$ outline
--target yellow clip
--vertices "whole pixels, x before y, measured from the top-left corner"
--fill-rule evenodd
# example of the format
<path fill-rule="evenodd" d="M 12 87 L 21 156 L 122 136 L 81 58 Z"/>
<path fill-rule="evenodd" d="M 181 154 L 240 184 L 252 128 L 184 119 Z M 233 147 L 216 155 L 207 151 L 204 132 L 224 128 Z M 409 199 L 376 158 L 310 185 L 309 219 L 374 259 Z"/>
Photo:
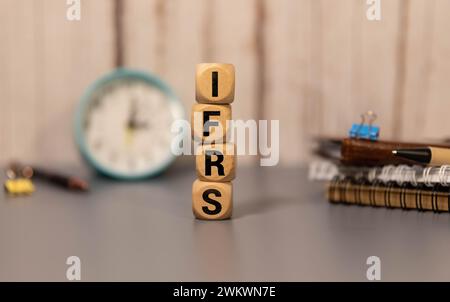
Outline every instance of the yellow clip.
<path fill-rule="evenodd" d="M 33 193 L 35 189 L 34 185 L 33 184 L 30 179 L 24 178 L 20 178 L 16 179 L 10 179 L 6 181 L 4 185 L 5 189 L 9 194 L 16 195 L 28 195 Z"/>

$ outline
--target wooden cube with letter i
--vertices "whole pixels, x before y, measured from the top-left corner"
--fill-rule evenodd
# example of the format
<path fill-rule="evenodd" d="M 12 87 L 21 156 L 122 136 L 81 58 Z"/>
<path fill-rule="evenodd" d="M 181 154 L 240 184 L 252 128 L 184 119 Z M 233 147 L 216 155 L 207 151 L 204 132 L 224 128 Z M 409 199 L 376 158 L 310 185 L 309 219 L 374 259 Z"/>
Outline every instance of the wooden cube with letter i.
<path fill-rule="evenodd" d="M 199 104 L 195 104 L 192 109 L 191 122 L 193 138 L 202 144 L 196 151 L 196 168 L 198 179 L 193 183 L 192 191 L 193 213 L 196 218 L 204 220 L 217 220 L 231 218 L 233 197 L 231 181 L 235 178 L 236 160 L 236 149 L 234 144 L 227 143 L 228 131 L 229 131 L 227 122 L 231 120 L 231 104 L 234 99 L 235 81 L 234 68 L 233 64 L 207 63 L 197 64 L 196 75 L 196 99 Z"/>
<path fill-rule="evenodd" d="M 196 73 L 196 99 L 198 103 L 215 104 L 229 104 L 233 102 L 235 89 L 235 69 L 232 64 L 210 63 L 197 64 Z"/>

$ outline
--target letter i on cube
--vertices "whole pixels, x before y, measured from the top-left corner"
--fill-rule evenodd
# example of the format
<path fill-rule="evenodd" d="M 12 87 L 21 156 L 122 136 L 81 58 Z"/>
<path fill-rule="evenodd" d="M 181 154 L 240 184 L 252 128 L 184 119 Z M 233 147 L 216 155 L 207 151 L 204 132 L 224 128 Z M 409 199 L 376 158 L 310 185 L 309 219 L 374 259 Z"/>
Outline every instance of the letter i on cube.
<path fill-rule="evenodd" d="M 227 143 L 228 132 L 227 121 L 232 120 L 231 105 L 234 99 L 235 81 L 235 72 L 233 64 L 207 63 L 197 64 L 196 73 L 196 99 L 198 103 L 192 107 L 191 121 L 192 135 L 195 140 L 202 142 L 196 153 L 196 168 L 198 179 L 193 183 L 192 191 L 193 213 L 196 218 L 204 220 L 218 220 L 231 218 L 233 198 L 232 181 L 235 177 L 236 163 L 236 148 L 234 144 Z"/>

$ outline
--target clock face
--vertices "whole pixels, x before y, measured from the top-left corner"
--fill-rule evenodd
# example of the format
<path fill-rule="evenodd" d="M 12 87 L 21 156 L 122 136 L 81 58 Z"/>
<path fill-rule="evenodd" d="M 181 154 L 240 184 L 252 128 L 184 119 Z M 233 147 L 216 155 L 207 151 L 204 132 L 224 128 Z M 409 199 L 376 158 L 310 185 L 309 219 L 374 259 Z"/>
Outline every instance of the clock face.
<path fill-rule="evenodd" d="M 180 117 L 178 104 L 158 88 L 142 80 L 130 78 L 118 78 L 98 87 L 90 96 L 84 115 L 82 125 L 82 134 L 86 151 L 97 166 L 115 175 L 126 177 L 131 177 L 148 174 L 162 165 L 173 157 L 170 150 L 171 140 L 173 136 L 170 129 L 173 121 Z"/>

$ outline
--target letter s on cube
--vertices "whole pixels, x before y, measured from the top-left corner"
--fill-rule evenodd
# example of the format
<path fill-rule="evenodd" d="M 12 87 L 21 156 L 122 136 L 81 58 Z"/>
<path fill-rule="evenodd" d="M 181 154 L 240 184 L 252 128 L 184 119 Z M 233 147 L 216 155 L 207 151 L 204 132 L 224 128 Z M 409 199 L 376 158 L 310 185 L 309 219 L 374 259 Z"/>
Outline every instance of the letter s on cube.
<path fill-rule="evenodd" d="M 232 210 L 232 182 L 205 182 L 197 179 L 193 184 L 192 189 L 192 198 L 193 202 L 192 204 L 194 216 L 199 219 L 206 220 L 219 220 L 231 218 Z"/>

